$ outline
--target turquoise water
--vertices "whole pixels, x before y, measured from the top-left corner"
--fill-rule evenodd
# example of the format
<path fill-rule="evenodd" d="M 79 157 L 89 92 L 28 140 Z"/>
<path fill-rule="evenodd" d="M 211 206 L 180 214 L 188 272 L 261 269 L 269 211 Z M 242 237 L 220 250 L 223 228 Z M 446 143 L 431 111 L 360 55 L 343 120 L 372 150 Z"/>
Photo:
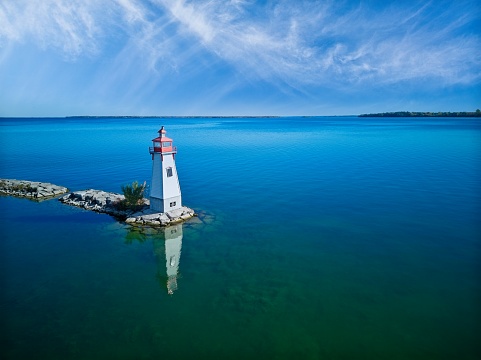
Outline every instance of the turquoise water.
<path fill-rule="evenodd" d="M 481 226 L 477 223 L 481 216 L 481 123 L 475 119 L 383 119 L 347 117 L 322 117 L 318 118 L 228 119 L 0 119 L 0 177 L 52 182 L 76 190 L 91 188 L 120 192 L 120 186 L 135 180 L 150 181 L 151 159 L 147 149 L 162 124 L 178 148 L 177 163 L 184 204 L 200 212 L 200 219 L 184 223 L 179 236 L 159 230 L 138 231 L 109 217 L 49 201 L 37 202 L 0 196 L 2 340 L 2 359 L 140 359 L 163 358 L 410 359 L 480 359 L 481 322 Z M 173 251 L 176 255 L 175 276 L 169 278 L 165 265 Z M 168 294 L 168 284 L 176 283 L 172 294 Z"/>

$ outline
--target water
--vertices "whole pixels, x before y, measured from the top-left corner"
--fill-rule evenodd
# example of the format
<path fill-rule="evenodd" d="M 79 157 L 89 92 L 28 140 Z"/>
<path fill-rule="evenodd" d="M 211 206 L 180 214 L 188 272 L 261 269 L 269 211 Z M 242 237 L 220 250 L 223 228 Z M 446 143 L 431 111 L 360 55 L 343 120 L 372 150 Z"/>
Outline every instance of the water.
<path fill-rule="evenodd" d="M 231 119 L 0 119 L 0 177 L 52 182 L 76 190 L 92 188 L 119 192 L 122 184 L 150 179 L 151 163 L 148 147 L 162 124 L 180 151 L 176 157 L 184 204 L 198 211 L 203 221 L 186 222 L 177 234 L 153 230 L 142 233 L 109 217 L 62 205 L 57 201 L 36 202 L 0 196 L 2 308 L 1 358 L 96 359 L 206 358 L 399 359 L 479 359 L 481 352 L 478 342 L 481 329 L 480 293 L 481 227 L 478 223 L 481 212 L 481 126 L 478 119 L 383 119 L 346 117 L 322 118 Z M 177 256 L 169 275 L 167 269 L 172 254 Z"/>

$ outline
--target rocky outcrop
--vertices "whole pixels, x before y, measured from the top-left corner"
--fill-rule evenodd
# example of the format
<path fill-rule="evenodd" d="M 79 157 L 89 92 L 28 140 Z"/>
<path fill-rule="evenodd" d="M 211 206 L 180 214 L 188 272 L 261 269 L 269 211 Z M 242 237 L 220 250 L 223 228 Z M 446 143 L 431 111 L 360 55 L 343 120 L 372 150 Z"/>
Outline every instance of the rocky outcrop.
<path fill-rule="evenodd" d="M 125 199 L 124 195 L 116 193 L 106 192 L 101 190 L 87 189 L 87 190 L 72 192 L 59 198 L 59 201 L 65 204 L 83 208 L 87 210 L 93 211 L 101 213 L 105 213 L 124 219 L 129 215 L 129 211 L 120 209 L 120 203 Z M 144 205 L 148 207 L 148 204 Z"/>
<path fill-rule="evenodd" d="M 65 187 L 60 186 L 49 183 L 28 181 L 24 180 L 8 179 L 0 179 L 0 194 L 8 195 L 12 196 L 23 197 L 40 200 L 50 198 L 67 193 L 69 190 Z"/>
<path fill-rule="evenodd" d="M 108 214 L 133 225 L 165 226 L 182 222 L 196 216 L 194 210 L 184 207 L 164 213 L 156 212 L 150 209 L 150 203 L 148 199 L 143 199 L 143 203 L 135 211 L 122 207 L 122 201 L 126 198 L 122 194 L 107 192 L 101 190 L 87 189 L 87 190 L 71 192 L 59 198 L 62 203 L 73 206 L 80 207 L 87 210 Z M 9 179 L 0 179 L 0 194 L 22 197 L 38 200 L 53 198 L 68 192 L 68 188 L 48 183 Z"/>
<path fill-rule="evenodd" d="M 149 208 L 145 210 L 137 212 L 131 215 L 125 219 L 126 223 L 141 225 L 166 226 L 182 222 L 196 216 L 194 210 L 184 206 L 184 207 L 164 213 L 155 212 Z"/>
<path fill-rule="evenodd" d="M 79 207 L 96 212 L 109 214 L 121 219 L 133 225 L 165 226 L 181 222 L 196 215 L 192 209 L 185 207 L 164 213 L 156 212 L 150 209 L 149 199 L 144 199 L 144 204 L 140 206 L 138 210 L 134 211 L 127 209 L 123 209 L 121 203 L 125 199 L 122 194 L 106 192 L 99 190 L 89 189 L 87 190 L 72 192 L 58 199 L 65 204 Z"/>

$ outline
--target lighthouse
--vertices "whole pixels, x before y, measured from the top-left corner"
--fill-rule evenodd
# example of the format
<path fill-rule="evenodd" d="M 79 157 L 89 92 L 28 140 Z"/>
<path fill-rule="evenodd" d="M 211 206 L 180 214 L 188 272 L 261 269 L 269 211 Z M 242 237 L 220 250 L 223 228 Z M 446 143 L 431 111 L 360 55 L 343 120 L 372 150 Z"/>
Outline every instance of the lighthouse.
<path fill-rule="evenodd" d="M 173 139 L 166 137 L 166 131 L 163 125 L 158 132 L 159 136 L 153 140 L 153 147 L 148 148 L 153 160 L 152 170 L 152 179 L 150 193 L 150 208 L 152 210 L 164 213 L 169 211 L 178 209 L 182 207 L 181 198 L 181 192 L 175 162 L 175 156 L 177 149 L 173 145 Z"/>

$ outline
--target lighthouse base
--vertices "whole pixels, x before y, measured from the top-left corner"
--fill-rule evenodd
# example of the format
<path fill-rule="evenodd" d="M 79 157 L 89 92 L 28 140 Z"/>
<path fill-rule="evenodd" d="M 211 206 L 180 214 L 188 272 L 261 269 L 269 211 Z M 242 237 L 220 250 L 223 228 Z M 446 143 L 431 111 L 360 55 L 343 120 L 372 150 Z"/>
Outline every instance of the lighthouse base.
<path fill-rule="evenodd" d="M 150 209 L 153 211 L 160 212 L 164 213 L 182 208 L 181 197 L 182 196 L 177 196 L 165 199 L 158 198 L 151 195 L 150 200 Z"/>
<path fill-rule="evenodd" d="M 188 220 L 196 215 L 193 209 L 183 206 L 178 209 L 173 210 L 166 212 L 156 212 L 156 210 L 149 209 L 130 215 L 126 220 L 126 222 L 132 224 L 166 226 L 176 224 Z"/>

